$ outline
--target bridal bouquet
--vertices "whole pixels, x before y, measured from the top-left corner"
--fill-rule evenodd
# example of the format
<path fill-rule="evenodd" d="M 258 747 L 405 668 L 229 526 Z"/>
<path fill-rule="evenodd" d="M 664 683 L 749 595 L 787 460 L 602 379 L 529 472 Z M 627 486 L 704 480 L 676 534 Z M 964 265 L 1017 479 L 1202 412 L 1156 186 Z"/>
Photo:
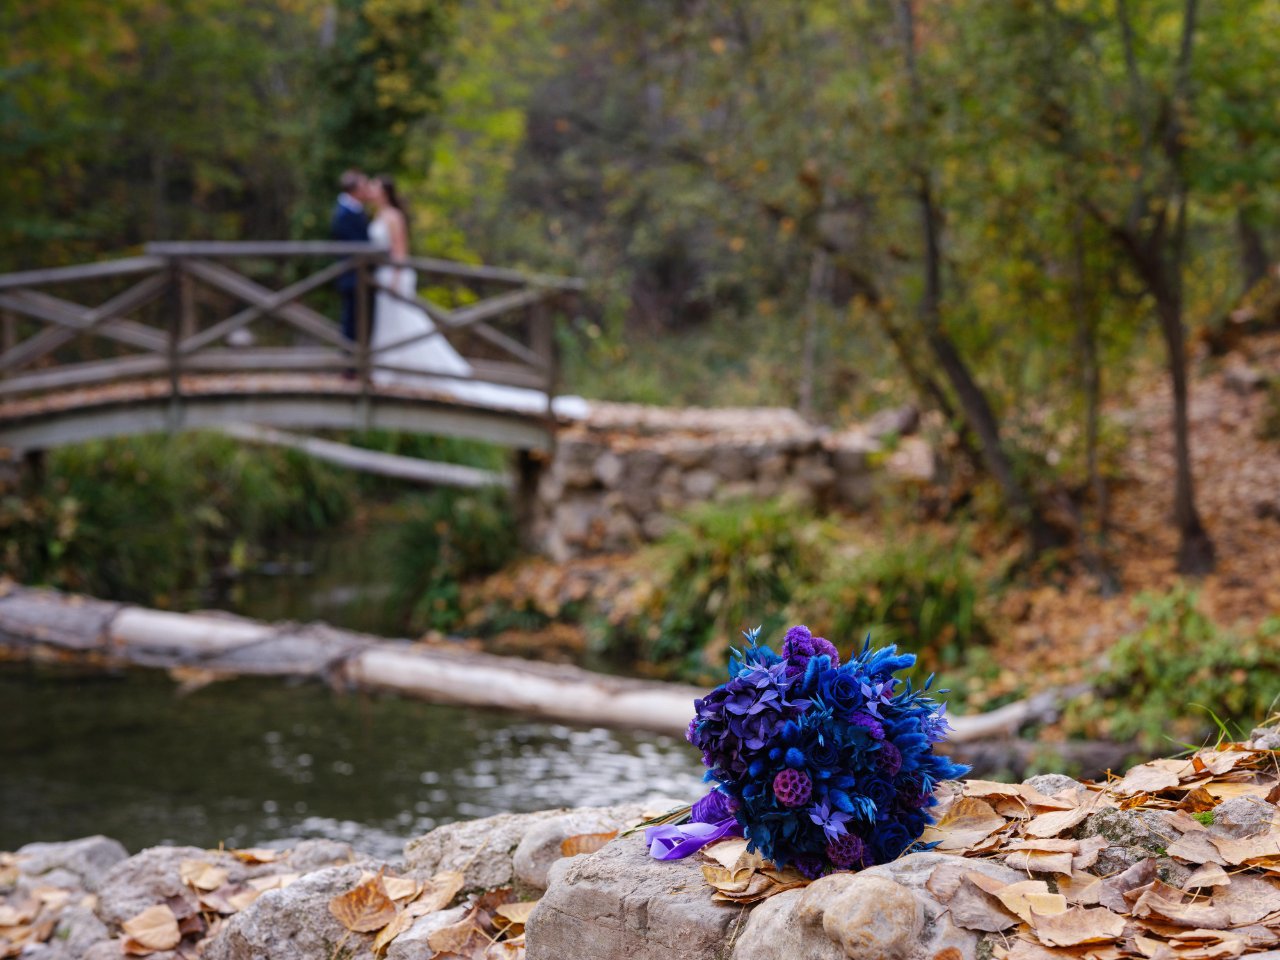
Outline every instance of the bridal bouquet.
<path fill-rule="evenodd" d="M 790 866 L 812 879 L 834 870 L 851 870 L 893 860 L 911 846 L 930 822 L 936 784 L 962 775 L 969 769 L 932 750 L 950 732 L 944 708 L 929 696 L 929 681 L 919 690 L 893 676 L 916 663 L 914 655 L 897 653 L 895 646 L 871 650 L 869 638 L 860 653 L 842 665 L 833 644 L 798 625 L 785 634 L 781 657 L 758 642 L 758 630 L 745 633 L 749 646 L 732 656 L 728 680 L 696 703 L 686 738 L 702 752 L 708 780 L 718 785 L 690 809 L 690 822 L 650 827 L 646 835 L 653 857 L 676 860 L 724 836 L 746 836 L 751 849 L 780 868 Z"/>

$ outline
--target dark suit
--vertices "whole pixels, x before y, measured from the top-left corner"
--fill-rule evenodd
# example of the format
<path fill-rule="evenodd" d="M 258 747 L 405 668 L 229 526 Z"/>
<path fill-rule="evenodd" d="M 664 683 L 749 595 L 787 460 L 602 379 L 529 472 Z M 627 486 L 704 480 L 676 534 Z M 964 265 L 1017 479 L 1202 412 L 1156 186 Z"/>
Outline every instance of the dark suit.
<path fill-rule="evenodd" d="M 331 238 L 336 241 L 367 242 L 369 238 L 368 230 L 369 222 L 364 213 L 350 208 L 339 201 L 335 206 L 331 222 Z M 342 298 L 342 328 L 344 336 L 353 341 L 357 339 L 356 305 L 357 277 L 355 271 L 349 271 L 339 277 L 336 284 Z"/>

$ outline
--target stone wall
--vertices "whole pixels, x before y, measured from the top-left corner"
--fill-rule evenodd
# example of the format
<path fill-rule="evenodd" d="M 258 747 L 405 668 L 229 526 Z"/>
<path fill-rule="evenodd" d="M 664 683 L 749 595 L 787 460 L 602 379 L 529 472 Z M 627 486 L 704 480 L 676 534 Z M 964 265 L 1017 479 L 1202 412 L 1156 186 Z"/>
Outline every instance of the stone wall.
<path fill-rule="evenodd" d="M 914 432 L 918 419 L 913 408 L 886 411 L 864 425 L 836 432 L 811 425 L 793 411 L 781 408 L 673 409 L 621 404 L 594 404 L 590 416 L 559 433 L 555 453 L 540 473 L 530 519 L 533 542 L 556 561 L 591 553 L 628 550 L 667 533 L 680 511 L 704 502 L 783 497 L 821 509 L 858 510 L 868 504 L 878 473 L 929 479 L 934 473 L 934 457 L 921 439 L 903 436 Z M 894 436 L 893 452 L 883 453 L 887 436 Z"/>

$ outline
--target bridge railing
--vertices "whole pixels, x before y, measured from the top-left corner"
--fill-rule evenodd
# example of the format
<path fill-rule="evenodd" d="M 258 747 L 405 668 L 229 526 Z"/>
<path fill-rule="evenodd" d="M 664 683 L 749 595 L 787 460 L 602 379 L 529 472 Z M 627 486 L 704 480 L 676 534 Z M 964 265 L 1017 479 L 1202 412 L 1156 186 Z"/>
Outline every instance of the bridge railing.
<path fill-rule="evenodd" d="M 421 375 L 423 369 L 398 367 L 393 359 L 398 349 L 439 336 L 455 347 L 472 369 L 470 375 L 428 370 L 432 381 L 473 380 L 523 387 L 545 393 L 549 407 L 557 377 L 551 309 L 557 299 L 583 288 L 582 280 L 418 257 L 392 262 L 387 252 L 370 244 L 325 242 L 149 243 L 142 256 L 82 265 L 0 275 L 0 400 L 146 378 L 167 382 L 172 397 L 180 397 L 183 377 L 194 374 L 271 373 L 347 375 L 365 392 L 379 392 L 379 373 Z M 373 293 L 416 304 L 432 319 L 435 329 L 374 346 Z M 308 304 L 348 271 L 356 274 L 357 337 L 348 340 L 333 316 Z M 375 268 L 391 264 L 419 272 L 419 292 L 411 297 L 378 284 Z M 252 276 L 264 262 L 300 278 L 276 288 Z M 439 286 L 466 292 L 447 305 L 422 294 Z"/>

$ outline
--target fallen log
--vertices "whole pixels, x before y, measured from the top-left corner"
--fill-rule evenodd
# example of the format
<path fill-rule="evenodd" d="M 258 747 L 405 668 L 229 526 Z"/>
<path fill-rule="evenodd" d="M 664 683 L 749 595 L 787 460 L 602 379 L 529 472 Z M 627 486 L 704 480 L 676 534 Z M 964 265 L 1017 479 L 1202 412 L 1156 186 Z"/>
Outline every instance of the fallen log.
<path fill-rule="evenodd" d="M 544 663 L 356 633 L 320 624 L 266 623 L 219 612 L 172 613 L 52 591 L 0 584 L 0 645 L 11 657 L 38 657 L 168 669 L 190 676 L 194 669 L 205 676 L 272 675 L 315 678 L 343 688 L 387 691 L 438 702 L 512 711 L 569 722 L 683 735 L 692 714 L 692 701 L 707 692 L 701 687 L 604 675 L 572 666 Z M 981 715 L 952 717 L 954 743 L 1010 739 L 1027 725 L 1052 719 L 1064 697 L 1078 691 L 1049 691 Z"/>

